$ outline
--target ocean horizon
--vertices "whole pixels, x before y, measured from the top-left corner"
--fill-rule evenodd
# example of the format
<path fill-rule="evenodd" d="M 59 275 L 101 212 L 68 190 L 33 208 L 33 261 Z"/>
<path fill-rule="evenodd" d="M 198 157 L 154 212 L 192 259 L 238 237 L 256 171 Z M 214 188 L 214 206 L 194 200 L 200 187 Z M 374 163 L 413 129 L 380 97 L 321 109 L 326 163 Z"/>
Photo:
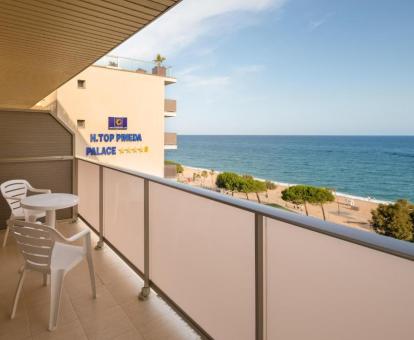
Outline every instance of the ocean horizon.
<path fill-rule="evenodd" d="M 414 136 L 375 135 L 178 135 L 178 150 L 166 150 L 165 158 L 191 167 L 213 169 L 219 171 L 231 171 L 283 183 L 306 184 L 327 187 L 345 194 L 387 201 L 393 201 L 402 198 L 414 201 Z"/>

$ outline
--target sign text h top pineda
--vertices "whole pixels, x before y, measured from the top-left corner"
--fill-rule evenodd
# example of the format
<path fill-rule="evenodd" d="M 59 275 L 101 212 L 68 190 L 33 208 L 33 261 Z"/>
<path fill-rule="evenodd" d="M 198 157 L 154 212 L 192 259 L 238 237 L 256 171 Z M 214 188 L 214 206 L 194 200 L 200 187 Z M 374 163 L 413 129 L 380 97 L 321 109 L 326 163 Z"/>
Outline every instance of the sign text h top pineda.
<path fill-rule="evenodd" d="M 103 142 L 140 142 L 142 141 L 142 137 L 140 133 L 136 134 L 126 134 L 122 133 L 116 134 L 98 133 L 100 134 L 90 134 L 90 143 Z"/>

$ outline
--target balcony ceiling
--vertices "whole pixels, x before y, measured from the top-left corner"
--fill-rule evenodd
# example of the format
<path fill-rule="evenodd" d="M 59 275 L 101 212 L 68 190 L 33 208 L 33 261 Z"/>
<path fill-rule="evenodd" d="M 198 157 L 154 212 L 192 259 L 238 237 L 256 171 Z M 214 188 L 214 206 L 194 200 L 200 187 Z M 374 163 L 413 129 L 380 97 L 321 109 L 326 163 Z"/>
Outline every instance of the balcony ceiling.
<path fill-rule="evenodd" d="M 28 0 L 0 0 L 0 107 L 19 108 L 29 108 L 87 67 L 106 54 L 132 35 L 139 31 L 181 0 Z"/>

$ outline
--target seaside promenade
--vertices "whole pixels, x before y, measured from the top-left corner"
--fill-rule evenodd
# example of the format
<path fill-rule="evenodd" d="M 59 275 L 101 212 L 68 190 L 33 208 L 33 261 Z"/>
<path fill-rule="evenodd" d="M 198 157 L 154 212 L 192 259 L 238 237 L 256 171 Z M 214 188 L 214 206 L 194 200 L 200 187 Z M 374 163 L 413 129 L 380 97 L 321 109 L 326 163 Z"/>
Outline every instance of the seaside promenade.
<path fill-rule="evenodd" d="M 329 203 L 324 205 L 327 221 L 349 226 L 367 231 L 373 231 L 370 225 L 371 211 L 379 205 L 378 201 L 354 197 L 343 194 L 335 194 L 335 202 Z M 217 190 L 215 183 L 217 175 L 221 172 L 215 171 L 213 175 L 210 170 L 183 166 L 184 172 L 178 176 L 178 181 L 191 185 L 210 189 Z M 259 194 L 260 198 L 262 204 L 277 205 L 294 212 L 304 215 L 306 214 L 303 206 L 299 206 L 283 201 L 281 197 L 281 192 L 288 187 L 288 185 L 275 182 L 277 186 L 276 189 L 265 192 Z M 308 204 L 308 210 L 309 216 L 323 219 L 322 211 L 320 205 L 312 205 Z M 246 194 L 242 193 L 234 193 L 234 197 L 242 199 L 247 199 Z M 252 193 L 248 195 L 248 199 L 257 202 L 256 194 Z M 207 177 L 200 176 L 203 170 L 207 171 Z M 194 174 L 200 175 L 194 180 Z"/>

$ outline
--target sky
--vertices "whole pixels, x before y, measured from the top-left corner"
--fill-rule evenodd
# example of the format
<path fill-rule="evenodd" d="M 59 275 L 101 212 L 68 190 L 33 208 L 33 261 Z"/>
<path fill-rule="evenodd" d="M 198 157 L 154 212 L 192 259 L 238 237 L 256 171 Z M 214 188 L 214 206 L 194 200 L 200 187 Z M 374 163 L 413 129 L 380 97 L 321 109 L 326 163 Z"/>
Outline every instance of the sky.
<path fill-rule="evenodd" d="M 166 88 L 166 97 L 177 100 L 177 117 L 166 119 L 166 130 L 181 134 L 324 135 L 414 135 L 414 0 L 183 0 L 182 2 L 117 48 L 112 54 L 151 61 L 158 52 L 165 56 L 177 83 Z"/>

